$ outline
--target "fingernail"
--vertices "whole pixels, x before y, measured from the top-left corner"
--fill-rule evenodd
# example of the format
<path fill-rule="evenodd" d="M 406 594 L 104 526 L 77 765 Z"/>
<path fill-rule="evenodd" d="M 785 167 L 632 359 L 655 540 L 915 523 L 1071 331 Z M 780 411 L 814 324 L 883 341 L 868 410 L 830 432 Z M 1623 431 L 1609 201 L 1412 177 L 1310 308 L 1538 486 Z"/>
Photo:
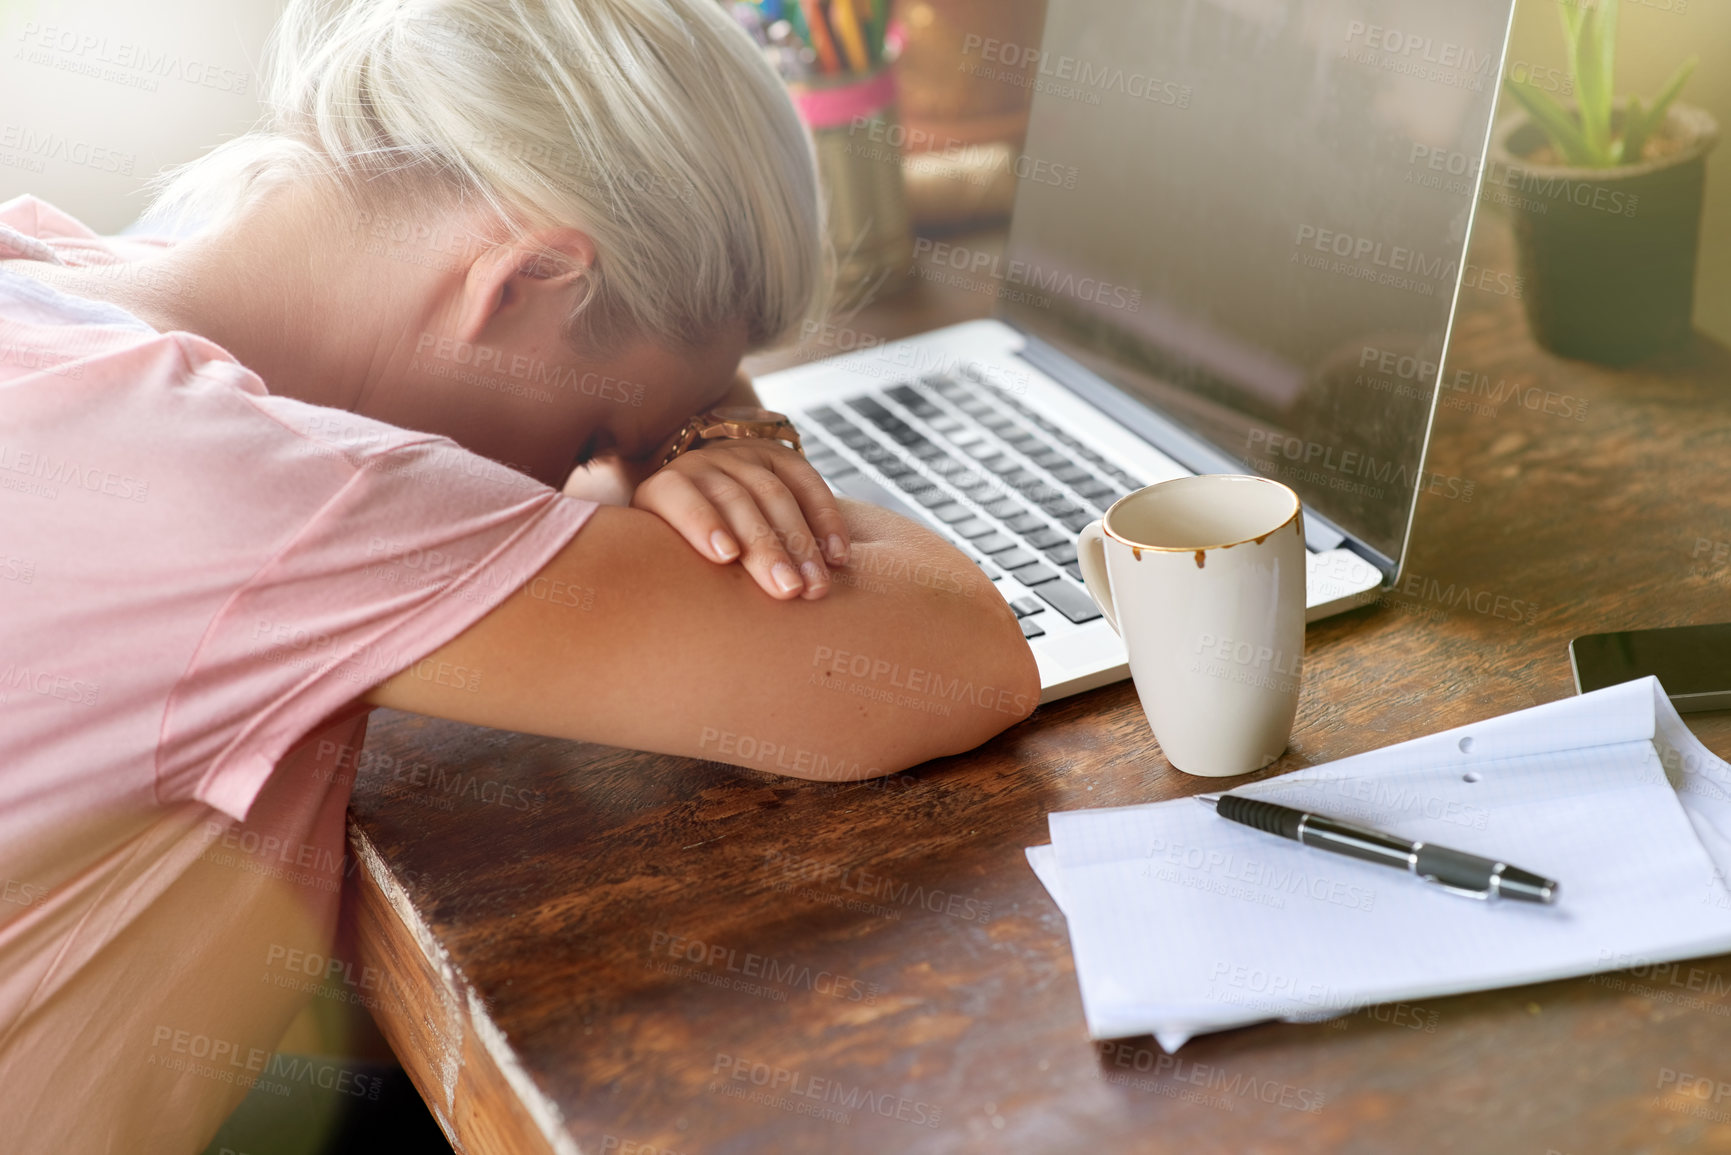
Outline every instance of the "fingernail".
<path fill-rule="evenodd" d="M 710 540 L 712 548 L 717 556 L 727 563 L 737 559 L 739 552 L 738 546 L 730 535 L 721 530 L 717 530 L 712 533 Z"/>
<path fill-rule="evenodd" d="M 778 562 L 773 566 L 771 575 L 777 586 L 785 593 L 796 593 L 802 588 L 801 580 L 790 564 L 784 562 Z"/>
<path fill-rule="evenodd" d="M 828 584 L 828 575 L 821 565 L 814 561 L 806 561 L 801 566 L 801 572 L 804 576 L 808 591 Z"/>
<path fill-rule="evenodd" d="M 842 565 L 847 562 L 847 546 L 841 535 L 831 534 L 828 539 L 828 546 L 831 564 Z"/>

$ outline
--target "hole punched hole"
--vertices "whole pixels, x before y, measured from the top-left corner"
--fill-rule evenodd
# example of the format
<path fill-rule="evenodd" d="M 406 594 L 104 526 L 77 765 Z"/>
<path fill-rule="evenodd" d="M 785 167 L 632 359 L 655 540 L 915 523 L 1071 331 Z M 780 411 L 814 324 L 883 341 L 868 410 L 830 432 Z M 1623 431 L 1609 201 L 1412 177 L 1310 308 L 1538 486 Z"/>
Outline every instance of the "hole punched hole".
<path fill-rule="evenodd" d="M 1464 782 L 1471 783 L 1476 783 L 1481 781 L 1481 775 L 1476 771 L 1467 771 L 1462 777 Z"/>
<path fill-rule="evenodd" d="M 1458 744 L 1459 750 L 1465 754 L 1470 754 L 1474 747 L 1474 740 L 1469 736 L 1461 739 Z"/>

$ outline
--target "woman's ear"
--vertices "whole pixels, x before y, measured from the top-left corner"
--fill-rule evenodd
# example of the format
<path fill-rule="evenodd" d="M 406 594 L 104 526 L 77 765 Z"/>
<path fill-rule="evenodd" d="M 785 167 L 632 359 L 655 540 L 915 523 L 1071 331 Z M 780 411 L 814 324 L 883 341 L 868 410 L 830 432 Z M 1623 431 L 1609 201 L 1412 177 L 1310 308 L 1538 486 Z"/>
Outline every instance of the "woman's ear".
<path fill-rule="evenodd" d="M 489 328 L 509 313 L 547 308 L 557 310 L 559 319 L 569 315 L 571 290 L 596 263 L 597 249 L 591 236 L 570 227 L 541 230 L 492 244 L 479 253 L 465 276 L 457 321 L 457 339 L 478 345 Z"/>

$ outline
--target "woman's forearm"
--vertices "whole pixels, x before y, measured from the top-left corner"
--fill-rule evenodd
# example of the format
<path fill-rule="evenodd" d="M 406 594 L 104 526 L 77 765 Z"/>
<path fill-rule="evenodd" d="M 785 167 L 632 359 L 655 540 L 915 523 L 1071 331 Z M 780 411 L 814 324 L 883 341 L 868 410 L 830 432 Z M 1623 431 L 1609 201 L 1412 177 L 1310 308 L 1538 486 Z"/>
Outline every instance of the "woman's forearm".
<path fill-rule="evenodd" d="M 736 566 L 720 566 L 699 556 L 661 520 L 637 510 L 601 509 L 567 549 L 525 589 L 584 589 L 582 613 L 534 595 L 514 597 L 434 657 L 484 673 L 474 690 L 461 691 L 400 674 L 368 696 L 374 703 L 491 726 L 716 760 L 809 779 L 849 779 L 887 773 L 975 746 L 1033 711 L 1039 696 L 1038 673 L 1013 613 L 975 564 L 935 534 L 875 507 L 845 501 L 843 513 L 856 536 L 853 556 L 826 597 L 812 601 L 775 601 Z"/>

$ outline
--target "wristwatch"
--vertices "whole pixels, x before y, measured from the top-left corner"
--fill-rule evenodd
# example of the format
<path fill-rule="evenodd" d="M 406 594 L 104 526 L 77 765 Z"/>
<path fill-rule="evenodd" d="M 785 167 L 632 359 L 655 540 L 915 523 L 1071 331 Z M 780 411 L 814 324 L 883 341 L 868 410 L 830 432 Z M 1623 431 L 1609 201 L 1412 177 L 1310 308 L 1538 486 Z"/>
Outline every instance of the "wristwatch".
<path fill-rule="evenodd" d="M 747 407 L 727 407 L 712 410 L 692 417 L 675 437 L 661 464 L 666 465 L 688 450 L 699 447 L 706 441 L 748 438 L 758 438 L 783 442 L 803 455 L 799 434 L 786 415 L 764 409 Z"/>

